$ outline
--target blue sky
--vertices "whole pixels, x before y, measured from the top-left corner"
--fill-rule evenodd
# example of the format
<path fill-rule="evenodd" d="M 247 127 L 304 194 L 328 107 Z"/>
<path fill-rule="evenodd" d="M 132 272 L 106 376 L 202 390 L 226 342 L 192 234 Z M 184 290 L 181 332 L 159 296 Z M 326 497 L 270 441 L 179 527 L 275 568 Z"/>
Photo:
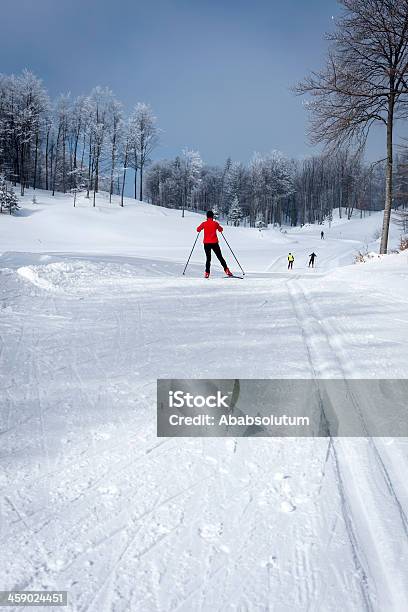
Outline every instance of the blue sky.
<path fill-rule="evenodd" d="M 320 66 L 326 47 L 324 33 L 333 27 L 332 17 L 339 12 L 336 0 L 145 0 L 2 0 L 2 33 L 0 39 L 1 72 L 18 72 L 27 67 L 43 79 L 51 95 L 69 91 L 74 95 L 86 93 L 96 84 L 109 86 L 128 109 L 139 100 L 151 103 L 163 132 L 155 158 L 174 156 L 185 146 L 199 150 L 207 163 L 222 163 L 227 156 L 247 163 L 254 151 L 264 152 L 279 148 L 289 156 L 302 157 L 314 151 L 307 143 L 306 130 L 307 118 L 301 99 L 290 93 L 289 88 L 309 71 Z M 383 156 L 385 134 L 379 128 L 370 141 L 368 156 L 373 160 Z"/>

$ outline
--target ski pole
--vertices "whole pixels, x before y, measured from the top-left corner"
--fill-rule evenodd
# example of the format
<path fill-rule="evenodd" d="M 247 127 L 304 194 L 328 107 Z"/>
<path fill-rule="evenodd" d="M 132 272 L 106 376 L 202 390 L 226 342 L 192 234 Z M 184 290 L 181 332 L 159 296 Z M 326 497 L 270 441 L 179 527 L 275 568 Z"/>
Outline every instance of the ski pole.
<path fill-rule="evenodd" d="M 184 269 L 183 274 L 184 276 L 188 265 L 193 252 L 199 235 L 199 233 L 198 232 L 195 240 L 191 251 Z"/>
<path fill-rule="evenodd" d="M 245 275 L 245 273 L 242 267 L 236 257 L 233 251 L 223 233 L 222 231 L 221 234 L 229 248 L 234 258 L 238 265 L 241 270 L 242 274 Z"/>

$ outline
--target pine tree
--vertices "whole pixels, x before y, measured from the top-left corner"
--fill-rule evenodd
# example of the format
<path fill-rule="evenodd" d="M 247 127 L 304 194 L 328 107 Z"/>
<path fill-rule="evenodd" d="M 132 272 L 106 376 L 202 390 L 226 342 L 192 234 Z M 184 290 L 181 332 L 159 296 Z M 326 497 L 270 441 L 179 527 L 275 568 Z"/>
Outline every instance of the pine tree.
<path fill-rule="evenodd" d="M 19 204 L 18 199 L 12 187 L 5 193 L 5 199 L 4 208 L 8 211 L 10 215 L 17 211 L 19 208 Z"/>
<path fill-rule="evenodd" d="M 235 196 L 231 205 L 230 210 L 229 208 L 228 218 L 232 223 L 235 226 L 239 226 L 240 222 L 243 217 L 243 212 L 240 206 L 239 201 L 237 196 Z"/>
<path fill-rule="evenodd" d="M 0 213 L 3 212 L 3 208 L 6 208 L 7 192 L 7 184 L 5 179 L 3 175 L 0 175 Z"/>

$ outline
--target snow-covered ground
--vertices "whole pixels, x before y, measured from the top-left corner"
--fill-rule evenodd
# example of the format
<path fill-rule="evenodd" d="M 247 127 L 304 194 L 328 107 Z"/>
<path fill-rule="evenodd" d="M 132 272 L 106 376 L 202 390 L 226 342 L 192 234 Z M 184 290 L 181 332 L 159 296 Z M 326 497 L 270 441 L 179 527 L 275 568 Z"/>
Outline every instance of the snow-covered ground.
<path fill-rule="evenodd" d="M 247 273 L 245 280 L 225 279 L 215 260 L 211 280 L 203 279 L 203 252 L 198 244 L 185 278 L 181 273 L 202 217 L 128 201 L 123 209 L 101 197 L 95 210 L 83 199 L 74 210 L 71 197 L 38 192 L 36 205 L 26 195 L 20 217 L 0 216 L 0 483 L 1 489 L 0 572 L 2 589 L 68 589 L 70 611 L 198 611 L 351 612 L 364 610 L 402 612 L 408 610 L 408 444 L 406 438 L 328 439 L 263 438 L 241 439 L 161 439 L 156 437 L 156 378 L 408 378 L 408 256 L 400 253 L 351 266 L 357 251 L 378 250 L 376 236 L 383 216 L 377 213 L 362 219 L 336 220 L 320 241 L 321 226 L 267 231 L 225 227 L 226 235 Z M 307 254 L 317 252 L 317 269 L 307 269 Z M 294 271 L 286 271 L 287 252 L 296 255 Z M 229 265 L 238 272 L 225 244 L 221 243 Z M 399 239 L 393 227 L 393 245 Z"/>

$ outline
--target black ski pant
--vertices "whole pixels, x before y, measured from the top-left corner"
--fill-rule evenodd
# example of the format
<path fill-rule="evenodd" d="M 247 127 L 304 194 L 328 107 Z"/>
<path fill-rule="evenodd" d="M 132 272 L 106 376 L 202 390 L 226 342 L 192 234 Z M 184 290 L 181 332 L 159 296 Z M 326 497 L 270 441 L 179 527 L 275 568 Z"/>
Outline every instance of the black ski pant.
<path fill-rule="evenodd" d="M 314 258 L 310 258 L 309 265 L 309 267 L 314 267 Z"/>
<path fill-rule="evenodd" d="M 205 270 L 208 274 L 210 272 L 211 260 L 211 251 L 215 251 L 214 252 L 221 264 L 224 271 L 227 266 L 226 262 L 223 257 L 221 251 L 219 243 L 205 243 L 204 248 L 206 255 L 206 265 Z"/>
<path fill-rule="evenodd" d="M 288 261 L 288 269 L 292 269 L 293 267 L 293 261 Z"/>

